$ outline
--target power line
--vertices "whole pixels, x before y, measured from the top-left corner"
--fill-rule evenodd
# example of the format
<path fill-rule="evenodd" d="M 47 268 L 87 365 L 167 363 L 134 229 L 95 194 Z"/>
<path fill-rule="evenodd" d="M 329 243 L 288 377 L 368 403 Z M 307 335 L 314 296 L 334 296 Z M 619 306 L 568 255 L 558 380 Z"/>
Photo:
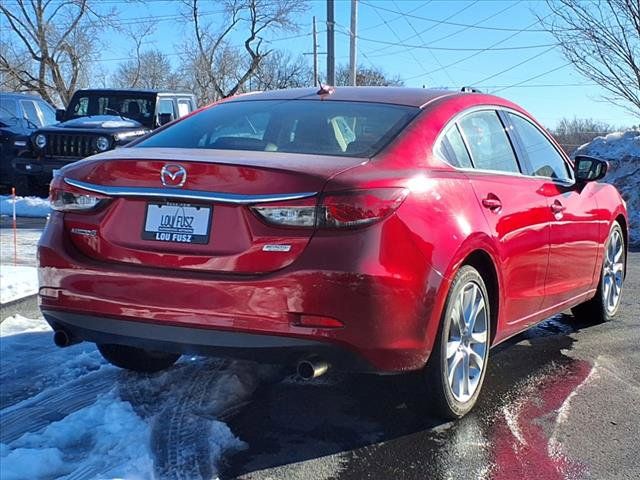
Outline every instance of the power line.
<path fill-rule="evenodd" d="M 496 90 L 491 93 L 495 94 L 508 89 L 513 88 L 526 84 L 531 81 L 536 79 L 567 67 L 573 63 L 568 61 L 567 63 L 544 72 L 512 85 L 505 86 Z"/>
<path fill-rule="evenodd" d="M 466 56 L 461 59 L 448 64 L 444 67 L 447 68 L 459 64 L 485 52 L 494 49 L 496 46 L 508 41 L 521 33 L 526 30 L 532 27 L 546 18 L 552 14 L 547 15 L 541 19 L 538 19 L 532 23 L 528 25 L 521 30 L 515 32 L 501 40 L 495 42 L 488 47 L 479 51 Z M 421 77 L 425 72 L 405 79 L 406 81 Z M 432 74 L 439 70 L 428 72 Z M 552 44 L 545 46 L 551 46 Z"/>
<path fill-rule="evenodd" d="M 448 25 L 463 27 L 466 27 L 484 30 L 501 31 L 521 31 L 520 29 L 504 27 L 491 27 L 474 24 L 467 24 L 455 22 L 451 22 L 447 20 L 441 20 L 405 13 L 404 15 L 417 19 L 434 23 Z M 390 9 L 361 0 L 361 3 L 372 8 L 396 14 L 403 14 L 400 12 Z M 534 30 L 532 29 L 528 32 L 547 32 L 547 29 L 540 29 Z"/>
<path fill-rule="evenodd" d="M 450 15 L 441 21 L 439 22 L 441 23 L 445 22 L 465 11 L 471 7 L 480 0 L 475 0 L 474 2 L 467 4 L 462 8 L 454 12 Z M 438 23 L 429 27 L 418 34 L 407 37 L 403 42 L 413 39 L 417 37 L 421 34 L 423 34 L 429 31 L 438 26 Z M 382 52 L 380 51 L 388 50 L 391 46 L 386 46 L 379 49 L 373 51 L 373 53 Z M 410 14 L 406 14 L 402 16 L 405 18 L 412 16 Z M 366 5 L 369 5 L 365 2 L 360 2 Z M 376 11 L 377 13 L 377 8 L 373 7 Z"/>
<path fill-rule="evenodd" d="M 418 38 L 421 42 L 425 43 L 421 33 L 418 32 L 407 16 L 402 16 L 405 21 L 414 32 Z M 440 61 L 433 51 L 429 51 L 429 52 L 438 65 L 440 67 L 444 67 Z M 445 74 L 451 83 L 453 83 L 453 78 L 450 76 L 448 70 L 444 69 Z M 393 0 L 393 5 L 400 10 L 400 9 L 395 0 Z M 413 50 L 410 50 L 413 57 Z M 376 10 L 377 14 L 379 12 Z"/>
<path fill-rule="evenodd" d="M 453 47 L 434 47 L 422 45 L 406 44 L 375 39 L 359 36 L 357 36 L 360 40 L 370 42 L 394 46 L 418 49 L 444 51 L 471 51 L 475 52 L 496 51 L 502 51 L 523 50 L 547 47 L 554 45 L 550 43 L 544 44 L 520 46 L 502 47 L 496 48 L 492 46 L 481 48 Z"/>
<path fill-rule="evenodd" d="M 483 83 L 500 75 L 501 75 L 518 67 L 535 59 L 540 57 L 550 51 L 556 48 L 555 45 L 539 53 L 505 69 L 476 82 L 471 83 L 471 85 L 475 85 Z"/>

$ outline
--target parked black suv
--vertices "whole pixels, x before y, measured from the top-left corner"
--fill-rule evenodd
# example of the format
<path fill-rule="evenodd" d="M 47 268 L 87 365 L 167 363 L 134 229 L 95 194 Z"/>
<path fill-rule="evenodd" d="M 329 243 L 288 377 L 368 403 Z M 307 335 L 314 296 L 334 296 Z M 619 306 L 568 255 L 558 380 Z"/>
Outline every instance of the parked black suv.
<path fill-rule="evenodd" d="M 56 122 L 55 109 L 38 96 L 28 94 L 0 92 L 0 190 L 6 191 L 13 186 L 17 188 L 19 193 L 24 193 L 25 187 L 20 178 L 16 179 L 13 172 L 12 161 L 19 153 L 29 150 L 29 140 L 31 133 L 40 128 Z"/>
<path fill-rule="evenodd" d="M 66 164 L 98 153 L 123 146 L 156 128 L 193 111 L 196 106 L 195 98 L 192 94 L 146 90 L 88 89 L 75 92 L 66 110 L 56 110 L 56 117 L 61 123 L 34 131 L 31 137 L 29 154 L 22 155 L 14 160 L 14 169 L 18 175 L 22 175 L 29 178 L 32 185 L 49 185 L 53 171 L 60 168 Z"/>

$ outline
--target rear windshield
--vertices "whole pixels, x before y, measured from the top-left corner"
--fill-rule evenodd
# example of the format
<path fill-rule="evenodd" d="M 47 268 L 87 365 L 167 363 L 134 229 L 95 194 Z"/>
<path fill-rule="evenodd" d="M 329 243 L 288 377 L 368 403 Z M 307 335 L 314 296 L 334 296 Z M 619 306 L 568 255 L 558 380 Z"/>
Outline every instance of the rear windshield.
<path fill-rule="evenodd" d="M 265 151 L 344 156 L 371 156 L 383 147 L 416 116 L 420 109 L 413 107 L 372 103 L 333 101 L 301 100 L 254 100 L 224 103 L 203 111 L 161 131 L 138 143 L 135 147 L 161 147 Z"/>

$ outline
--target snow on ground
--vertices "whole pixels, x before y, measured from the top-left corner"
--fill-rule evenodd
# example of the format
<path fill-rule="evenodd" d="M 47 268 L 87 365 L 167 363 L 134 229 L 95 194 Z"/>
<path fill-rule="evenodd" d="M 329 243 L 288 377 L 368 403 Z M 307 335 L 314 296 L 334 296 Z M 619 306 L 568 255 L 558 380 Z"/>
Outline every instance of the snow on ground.
<path fill-rule="evenodd" d="M 249 362 L 183 357 L 172 369 L 155 374 L 138 374 L 117 369 L 104 361 L 93 344 L 83 343 L 63 349 L 54 347 L 48 325 L 41 319 L 29 319 L 16 315 L 4 320 L 0 325 L 0 450 L 0 476 L 3 480 L 18 479 L 72 479 L 115 478 L 138 479 L 171 478 L 216 478 L 219 464 L 224 455 L 247 447 L 221 420 L 247 402 L 259 383 L 273 372 Z"/>
<path fill-rule="evenodd" d="M 36 197 L 22 197 L 18 196 L 16 199 L 16 215 L 22 217 L 46 217 L 50 212 L 49 200 Z M 13 198 L 9 195 L 0 195 L 0 215 L 13 216 Z"/>
<path fill-rule="evenodd" d="M 17 232 L 15 257 L 17 257 L 17 265 L 23 265 L 34 266 L 37 264 L 36 260 L 37 244 L 42 234 L 45 219 L 28 219 L 29 226 L 33 226 L 33 228 L 26 228 L 24 224 L 25 220 L 20 221 L 21 225 Z M 12 228 L 4 228 L 8 224 L 4 221 L 0 230 L 0 265 L 13 265 L 14 259 L 14 238 Z"/>
<path fill-rule="evenodd" d="M 603 137 L 598 137 L 589 143 L 581 146 L 574 154 L 589 155 L 609 161 L 609 170 L 604 180 L 616 186 L 627 203 L 630 223 L 630 243 L 640 246 L 640 130 L 631 130 L 629 131 L 612 133 Z"/>
<path fill-rule="evenodd" d="M 38 279 L 36 267 L 28 266 L 16 266 L 0 264 L 0 304 L 3 304 L 36 294 L 38 290 Z"/>

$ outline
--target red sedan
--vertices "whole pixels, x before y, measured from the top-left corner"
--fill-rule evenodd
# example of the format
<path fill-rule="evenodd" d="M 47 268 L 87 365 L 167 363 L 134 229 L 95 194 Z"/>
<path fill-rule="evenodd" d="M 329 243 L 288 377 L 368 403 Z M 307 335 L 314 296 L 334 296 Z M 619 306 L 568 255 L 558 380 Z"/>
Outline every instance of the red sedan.
<path fill-rule="evenodd" d="M 307 379 L 321 374 L 330 366 L 351 370 L 393 373 L 422 370 L 433 409 L 450 419 L 464 415 L 476 402 L 488 364 L 490 347 L 567 308 L 583 318 L 601 322 L 616 315 L 624 278 L 628 232 L 625 204 L 613 186 L 595 181 L 605 176 L 606 162 L 582 156 L 573 164 L 544 129 L 521 108 L 503 99 L 480 93 L 401 88 L 343 87 L 277 91 L 240 96 L 211 106 L 160 129 L 132 145 L 79 161 L 62 169 L 50 186 L 53 211 L 39 245 L 40 305 L 60 347 L 85 340 L 95 342 L 105 358 L 119 367 L 153 372 L 173 365 L 181 353 L 222 355 L 298 365 L 298 372 Z"/>

